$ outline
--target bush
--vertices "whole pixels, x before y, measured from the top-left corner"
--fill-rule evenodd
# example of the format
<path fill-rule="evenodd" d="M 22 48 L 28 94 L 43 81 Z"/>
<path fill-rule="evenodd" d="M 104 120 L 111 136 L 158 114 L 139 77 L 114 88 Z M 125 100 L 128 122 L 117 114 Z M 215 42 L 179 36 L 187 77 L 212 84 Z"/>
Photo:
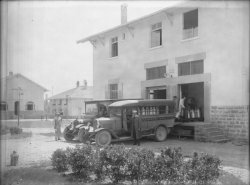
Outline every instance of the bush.
<path fill-rule="evenodd" d="M 127 151 L 124 145 L 111 145 L 105 148 L 106 149 L 101 150 L 100 155 L 100 161 L 103 161 L 103 165 L 105 169 L 105 175 L 107 175 L 113 183 L 117 183 L 120 181 L 121 181 L 125 180 L 126 174 L 126 166 L 128 155 L 128 149 Z"/>
<path fill-rule="evenodd" d="M 203 152 L 199 157 L 197 153 L 194 153 L 192 158 L 191 160 L 187 162 L 186 167 L 187 180 L 194 182 L 198 184 L 209 184 L 217 180 L 220 174 L 219 172 L 221 167 L 221 160 L 215 156 L 207 154 L 203 154 Z"/>
<path fill-rule="evenodd" d="M 68 170 L 67 163 L 67 159 L 66 150 L 61 149 L 57 149 L 52 155 L 52 158 L 51 159 L 53 168 L 57 170 L 59 172 L 63 172 L 67 170 Z"/>
<path fill-rule="evenodd" d="M 176 184 L 208 184 L 217 180 L 220 174 L 219 174 L 221 162 L 217 157 L 207 154 L 201 154 L 199 157 L 196 152 L 190 160 L 185 161 L 180 148 L 164 148 L 160 150 L 160 154 L 156 155 L 150 150 L 142 148 L 134 148 L 128 149 L 123 145 L 112 145 L 105 148 L 94 147 L 84 145 L 83 147 L 78 146 L 75 148 L 69 148 L 66 150 L 57 149 L 52 156 L 52 166 L 59 171 L 63 171 L 67 170 L 67 167 L 71 168 L 74 174 L 78 176 L 79 178 L 87 180 L 91 175 L 95 175 L 97 182 L 108 178 L 115 184 L 127 180 L 132 182 L 136 181 L 138 185 L 140 181 L 145 180 L 153 184 L 153 183 Z"/>
<path fill-rule="evenodd" d="M 10 128 L 7 126 L 3 126 L 5 125 L 1 126 L 1 135 L 4 135 L 10 132 Z"/>
<path fill-rule="evenodd" d="M 22 129 L 18 127 L 11 127 L 10 130 L 11 135 L 20 134 L 22 133 Z"/>
<path fill-rule="evenodd" d="M 74 174 L 84 179 L 87 179 L 92 171 L 93 167 L 93 151 L 90 145 L 84 145 L 82 146 L 75 146 L 77 147 L 73 149 L 71 148 L 67 148 L 68 157 L 67 158 L 68 165 L 70 166 Z"/>

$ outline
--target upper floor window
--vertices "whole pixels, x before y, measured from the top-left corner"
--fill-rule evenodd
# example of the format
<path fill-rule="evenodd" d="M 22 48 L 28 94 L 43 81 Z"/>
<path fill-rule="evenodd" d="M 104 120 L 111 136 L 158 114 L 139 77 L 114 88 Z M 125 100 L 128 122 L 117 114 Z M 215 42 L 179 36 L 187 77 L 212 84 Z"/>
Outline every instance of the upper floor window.
<path fill-rule="evenodd" d="M 59 99 L 58 105 L 62 105 L 62 99 Z"/>
<path fill-rule="evenodd" d="M 204 71 L 204 67 L 203 60 L 196 60 L 198 61 L 193 61 L 189 62 L 181 63 L 178 64 L 178 75 L 180 76 L 189 75 L 198 74 L 202 74 Z"/>
<path fill-rule="evenodd" d="M 3 111 L 7 111 L 8 107 L 6 102 L 1 102 L 0 105 L 0 110 Z"/>
<path fill-rule="evenodd" d="M 111 38 L 111 57 L 115 57 L 118 56 L 118 37 L 113 37 L 115 38 Z"/>
<path fill-rule="evenodd" d="M 35 108 L 35 104 L 32 102 L 27 102 L 26 106 L 26 110 L 34 110 Z"/>
<path fill-rule="evenodd" d="M 151 47 L 155 47 L 163 45 L 162 44 L 162 24 L 161 22 L 159 23 L 153 24 L 151 27 Z"/>
<path fill-rule="evenodd" d="M 160 67 L 147 68 L 146 71 L 146 79 L 149 80 L 156 79 L 165 78 L 164 76 L 166 72 L 166 66 L 158 66 Z"/>
<path fill-rule="evenodd" d="M 183 39 L 186 39 L 198 36 L 198 9 L 196 9 L 191 11 L 190 11 L 183 14 Z"/>
<path fill-rule="evenodd" d="M 109 84 L 110 98 L 111 99 L 118 99 L 118 84 Z"/>

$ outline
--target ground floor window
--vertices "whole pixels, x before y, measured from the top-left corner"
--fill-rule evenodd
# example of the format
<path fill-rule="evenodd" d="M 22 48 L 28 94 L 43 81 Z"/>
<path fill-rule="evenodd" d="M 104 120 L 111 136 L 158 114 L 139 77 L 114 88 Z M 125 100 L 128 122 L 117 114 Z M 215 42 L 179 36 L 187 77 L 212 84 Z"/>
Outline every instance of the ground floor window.
<path fill-rule="evenodd" d="M 118 99 L 118 84 L 109 84 L 110 95 L 110 99 Z"/>
<path fill-rule="evenodd" d="M 0 107 L 1 112 L 2 111 L 6 111 L 8 108 L 7 103 L 5 102 L 1 102 Z"/>
<path fill-rule="evenodd" d="M 34 102 L 30 102 L 32 101 L 28 102 L 27 102 L 26 106 L 26 110 L 35 110 L 35 106 Z"/>

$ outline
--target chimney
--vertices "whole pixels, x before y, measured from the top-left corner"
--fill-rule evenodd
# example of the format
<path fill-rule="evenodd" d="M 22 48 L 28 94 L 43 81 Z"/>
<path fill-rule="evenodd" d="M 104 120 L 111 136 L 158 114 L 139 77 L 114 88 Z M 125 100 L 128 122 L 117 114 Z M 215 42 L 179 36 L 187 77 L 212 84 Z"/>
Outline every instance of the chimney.
<path fill-rule="evenodd" d="M 9 76 L 13 76 L 13 72 L 11 70 L 9 73 Z"/>
<path fill-rule="evenodd" d="M 76 83 L 76 87 L 79 87 L 80 82 L 78 80 Z"/>
<path fill-rule="evenodd" d="M 121 24 L 126 24 L 127 22 L 127 4 L 122 4 L 121 7 Z"/>

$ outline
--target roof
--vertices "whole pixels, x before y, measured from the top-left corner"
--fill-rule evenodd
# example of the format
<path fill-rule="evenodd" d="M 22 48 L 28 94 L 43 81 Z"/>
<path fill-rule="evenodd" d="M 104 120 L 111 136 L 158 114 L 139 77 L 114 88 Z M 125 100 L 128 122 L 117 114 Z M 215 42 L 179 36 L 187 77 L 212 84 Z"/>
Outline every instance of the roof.
<path fill-rule="evenodd" d="M 17 74 L 9 75 L 7 77 L 0 79 L 3 80 L 7 80 L 5 81 L 10 80 L 16 77 L 18 77 L 16 78 L 20 77 L 30 82 L 39 87 L 45 91 L 47 91 L 49 90 L 39 84 L 31 80 L 23 75 L 19 73 L 15 73 Z"/>
<path fill-rule="evenodd" d="M 124 24 L 122 24 L 112 28 L 98 33 L 82 39 L 77 41 L 77 43 L 83 43 L 87 41 L 89 41 L 95 38 L 98 38 L 98 36 L 103 35 L 109 32 L 123 28 L 128 28 L 134 24 L 145 19 L 149 18 L 154 16 L 165 12 L 166 13 L 170 13 L 171 15 L 171 10 L 173 11 L 177 9 L 176 4 L 175 6 L 167 7 L 155 12 L 145 16 L 143 16 L 140 18 L 136 19 L 132 21 L 130 21 Z M 178 2 L 181 4 L 178 6 L 183 8 L 183 5 L 185 8 L 185 2 Z"/>
<path fill-rule="evenodd" d="M 91 103 L 106 102 L 115 102 L 125 100 L 138 100 L 141 98 L 137 98 L 135 99 L 103 99 L 91 100 L 85 101 L 86 104 Z"/>
<path fill-rule="evenodd" d="M 146 100 L 130 100 L 118 101 L 113 103 L 108 106 L 111 107 L 125 107 L 142 106 L 154 106 L 170 104 L 170 105 L 174 105 L 174 101 L 173 100 L 165 99 L 148 99 Z"/>
<path fill-rule="evenodd" d="M 91 86 L 81 86 L 74 88 L 63 92 L 53 96 L 47 99 L 66 99 L 66 97 L 73 98 L 81 98 L 92 99 L 93 97 L 93 87 Z"/>

